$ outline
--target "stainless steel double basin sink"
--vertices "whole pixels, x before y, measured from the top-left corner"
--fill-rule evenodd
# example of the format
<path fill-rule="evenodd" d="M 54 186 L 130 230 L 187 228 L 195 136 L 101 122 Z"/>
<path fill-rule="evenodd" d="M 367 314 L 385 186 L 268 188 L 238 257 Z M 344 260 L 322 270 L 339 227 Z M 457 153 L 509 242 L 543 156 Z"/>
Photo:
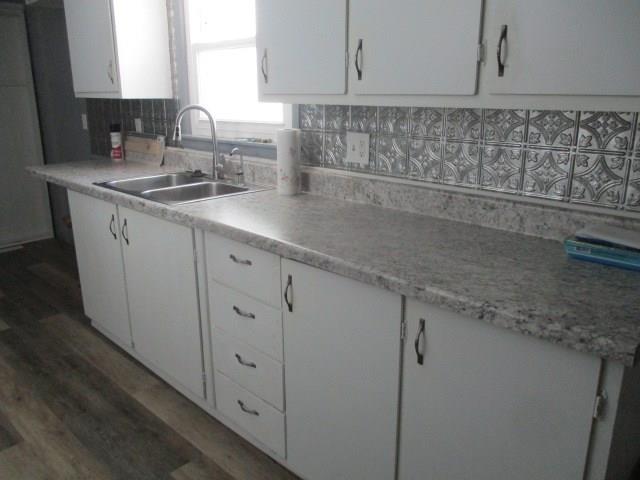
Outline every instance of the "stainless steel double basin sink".
<path fill-rule="evenodd" d="M 175 205 L 201 201 L 222 197 L 265 190 L 268 188 L 251 185 L 235 185 L 221 181 L 215 181 L 209 177 L 187 172 L 179 172 L 140 177 L 96 183 L 99 186 L 170 205 Z"/>

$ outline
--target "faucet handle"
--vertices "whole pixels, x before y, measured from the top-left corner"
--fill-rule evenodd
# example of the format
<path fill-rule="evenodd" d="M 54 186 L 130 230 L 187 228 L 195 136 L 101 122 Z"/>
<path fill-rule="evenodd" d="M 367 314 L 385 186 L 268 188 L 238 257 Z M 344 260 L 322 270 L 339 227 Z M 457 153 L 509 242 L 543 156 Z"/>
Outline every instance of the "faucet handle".
<path fill-rule="evenodd" d="M 216 165 L 217 178 L 220 180 L 224 180 L 224 157 L 225 156 L 221 155 L 223 162 Z"/>

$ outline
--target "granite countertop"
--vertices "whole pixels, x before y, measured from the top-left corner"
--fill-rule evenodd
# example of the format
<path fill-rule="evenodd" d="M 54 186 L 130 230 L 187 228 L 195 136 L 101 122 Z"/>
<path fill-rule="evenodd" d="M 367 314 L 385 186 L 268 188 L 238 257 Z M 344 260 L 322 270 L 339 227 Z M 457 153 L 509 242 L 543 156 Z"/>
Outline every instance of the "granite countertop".
<path fill-rule="evenodd" d="M 178 206 L 168 206 L 95 186 L 96 182 L 162 172 L 164 168 L 136 162 L 118 165 L 103 160 L 30 167 L 33 174 L 58 185 L 184 225 L 214 232 L 273 253 L 470 316 L 490 323 L 631 366 L 635 363 L 640 339 L 640 274 L 568 259 L 558 242 L 410 213 L 305 194 L 293 197 L 284 197 L 271 190 Z"/>

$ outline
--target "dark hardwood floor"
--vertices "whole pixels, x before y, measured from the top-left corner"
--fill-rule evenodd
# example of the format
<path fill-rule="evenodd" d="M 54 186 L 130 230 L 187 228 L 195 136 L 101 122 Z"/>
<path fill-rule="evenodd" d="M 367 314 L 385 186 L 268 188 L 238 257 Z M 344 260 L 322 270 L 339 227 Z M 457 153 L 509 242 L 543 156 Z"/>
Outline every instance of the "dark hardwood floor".
<path fill-rule="evenodd" d="M 0 479 L 172 479 L 177 480 L 210 479 L 292 479 L 297 478 L 190 402 L 92 328 L 83 313 L 80 290 L 73 249 L 53 240 L 31 243 L 20 250 L 0 254 Z"/>

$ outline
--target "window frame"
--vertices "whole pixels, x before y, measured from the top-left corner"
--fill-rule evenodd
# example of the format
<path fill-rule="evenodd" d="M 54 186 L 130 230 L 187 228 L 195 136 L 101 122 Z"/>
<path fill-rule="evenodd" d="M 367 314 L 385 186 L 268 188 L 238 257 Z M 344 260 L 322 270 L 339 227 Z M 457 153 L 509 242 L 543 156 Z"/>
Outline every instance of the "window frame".
<path fill-rule="evenodd" d="M 197 54 L 203 51 L 227 48 L 239 48 L 256 46 L 256 36 L 226 41 L 212 42 L 192 44 L 191 37 L 190 12 L 190 0 L 185 0 L 184 5 L 184 16 L 183 20 L 185 32 L 187 69 L 188 83 L 187 81 L 189 103 L 195 104 L 199 103 L 198 74 L 198 67 L 196 59 Z M 283 128 L 291 128 L 293 121 L 293 105 L 283 103 L 283 122 L 229 121 L 216 119 L 215 112 L 211 112 L 216 122 L 216 133 L 219 140 L 240 140 L 251 138 L 270 139 L 275 143 L 277 130 Z M 210 137 L 210 127 L 207 120 L 201 118 L 199 112 L 193 111 L 189 113 L 191 124 L 191 135 L 195 137 Z M 256 64 L 256 77 L 258 73 Z"/>

